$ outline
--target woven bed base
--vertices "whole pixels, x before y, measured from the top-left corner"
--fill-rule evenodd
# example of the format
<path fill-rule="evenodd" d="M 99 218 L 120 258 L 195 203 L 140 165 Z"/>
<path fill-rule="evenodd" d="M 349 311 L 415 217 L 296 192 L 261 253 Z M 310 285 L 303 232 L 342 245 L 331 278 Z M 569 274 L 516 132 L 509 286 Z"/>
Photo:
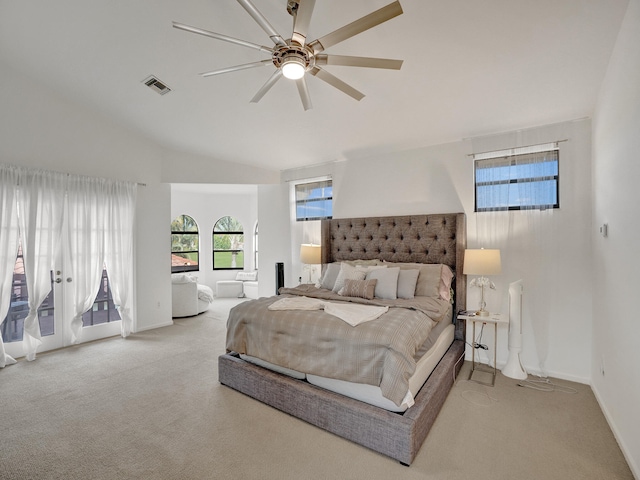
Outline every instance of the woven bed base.
<path fill-rule="evenodd" d="M 462 364 L 459 360 L 464 353 L 464 341 L 455 340 L 415 398 L 415 405 L 400 415 L 320 388 L 303 381 L 285 376 L 244 361 L 234 354 L 224 354 L 219 357 L 219 379 L 221 383 L 275 408 L 323 429 L 397 460 L 406 465 L 411 464 L 425 439 L 453 384 Z"/>

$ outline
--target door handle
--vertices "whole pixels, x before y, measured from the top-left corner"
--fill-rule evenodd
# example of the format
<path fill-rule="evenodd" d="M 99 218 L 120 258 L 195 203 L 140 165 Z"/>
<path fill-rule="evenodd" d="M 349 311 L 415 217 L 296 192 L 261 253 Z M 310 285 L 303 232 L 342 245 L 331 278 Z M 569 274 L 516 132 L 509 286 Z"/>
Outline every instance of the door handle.
<path fill-rule="evenodd" d="M 62 279 L 60 278 L 56 278 L 55 281 L 57 283 L 61 283 L 62 281 Z"/>
<path fill-rule="evenodd" d="M 72 278 L 71 277 L 67 277 L 66 281 L 69 283 L 73 282 L 72 281 Z"/>

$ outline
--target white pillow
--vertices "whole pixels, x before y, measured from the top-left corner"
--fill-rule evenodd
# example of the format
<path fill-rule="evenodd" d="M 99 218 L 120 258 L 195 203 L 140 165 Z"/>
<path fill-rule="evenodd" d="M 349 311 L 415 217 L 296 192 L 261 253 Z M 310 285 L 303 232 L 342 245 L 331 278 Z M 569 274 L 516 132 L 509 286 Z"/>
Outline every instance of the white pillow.
<path fill-rule="evenodd" d="M 235 281 L 256 281 L 257 279 L 258 272 L 256 271 L 242 271 L 237 273 Z"/>
<path fill-rule="evenodd" d="M 172 274 L 171 276 L 171 280 L 172 284 L 178 284 L 193 283 L 197 282 L 197 279 L 188 274 L 184 273 L 185 274 Z"/>
<path fill-rule="evenodd" d="M 340 267 L 340 270 L 336 279 L 335 284 L 332 290 L 337 293 L 343 288 L 346 279 L 354 280 L 364 280 L 367 274 L 365 270 L 357 268 L 348 264 L 343 262 Z"/>
<path fill-rule="evenodd" d="M 398 279 L 397 294 L 398 298 L 409 299 L 413 299 L 415 296 L 416 286 L 418 278 L 420 271 L 416 269 L 404 270 L 406 269 L 401 269 L 399 273 Z"/>
<path fill-rule="evenodd" d="M 331 263 L 326 265 L 325 271 L 322 277 L 316 284 L 316 288 L 324 288 L 329 290 L 333 290 L 337 277 L 340 271 L 341 263 Z"/>
<path fill-rule="evenodd" d="M 375 297 L 383 299 L 397 299 L 398 279 L 400 268 L 398 267 L 392 267 L 394 268 L 377 269 L 370 271 L 366 276 L 367 280 L 372 279 L 378 279 L 375 288 Z"/>

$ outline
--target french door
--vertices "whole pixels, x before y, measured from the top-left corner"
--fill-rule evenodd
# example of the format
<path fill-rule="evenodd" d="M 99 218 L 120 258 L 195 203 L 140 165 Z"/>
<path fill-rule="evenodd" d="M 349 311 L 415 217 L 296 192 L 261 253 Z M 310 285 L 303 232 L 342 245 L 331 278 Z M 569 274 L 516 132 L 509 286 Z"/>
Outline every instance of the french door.
<path fill-rule="evenodd" d="M 73 253 L 69 251 L 67 242 L 63 241 L 61 251 L 56 258 L 54 269 L 51 273 L 51 291 L 38 309 L 38 317 L 42 343 L 38 350 L 40 352 L 61 348 L 72 344 L 72 336 L 69 326 L 75 312 L 73 289 L 73 278 L 71 274 L 70 257 Z M 21 249 L 19 249 L 14 272 L 12 296 L 10 308 L 0 333 L 3 338 L 6 353 L 15 358 L 25 355 L 23 336 L 25 319 L 29 311 L 27 291 Z M 91 308 L 81 316 L 83 325 L 80 343 L 121 334 L 121 321 L 112 299 L 107 272 L 103 269 L 99 291 Z"/>

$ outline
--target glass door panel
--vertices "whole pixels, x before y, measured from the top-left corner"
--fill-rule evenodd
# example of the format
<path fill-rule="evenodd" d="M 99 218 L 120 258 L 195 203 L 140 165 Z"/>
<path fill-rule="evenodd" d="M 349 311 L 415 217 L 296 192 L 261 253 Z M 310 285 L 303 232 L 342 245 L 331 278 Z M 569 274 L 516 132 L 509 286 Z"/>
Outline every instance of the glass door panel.
<path fill-rule="evenodd" d="M 38 314 L 42 343 L 37 352 L 42 352 L 71 345 L 70 331 L 64 328 L 62 319 L 73 317 L 73 303 L 71 283 L 73 279 L 63 275 L 63 270 L 51 271 L 51 291 L 38 309 Z M 21 248 L 19 249 L 14 269 L 12 297 L 9 311 L 0 329 L 7 354 L 15 358 L 24 356 L 23 336 L 24 332 L 24 321 L 28 314 L 28 294 Z M 121 319 L 112 299 L 106 268 L 102 273 L 100 288 L 93 305 L 82 317 L 83 326 L 81 343 L 120 334 Z M 61 258 L 58 263 L 63 263 Z M 64 310 L 67 305 L 68 311 Z"/>
<path fill-rule="evenodd" d="M 91 308 L 82 315 L 83 327 L 82 340 L 83 342 L 120 334 L 121 328 L 121 319 L 113 301 L 106 268 L 103 268 L 100 286 L 97 296 Z"/>
<path fill-rule="evenodd" d="M 14 269 L 10 308 L 0 330 L 7 353 L 15 358 L 24 355 L 23 341 L 24 333 L 24 323 L 29 311 L 28 301 L 29 295 L 26 279 L 21 244 L 19 247 Z M 56 304 L 60 304 L 59 289 L 55 288 L 54 275 L 51 271 L 51 290 L 38 309 L 38 314 L 42 343 L 37 351 L 44 351 L 62 347 L 64 343 L 61 335 L 61 321 L 56 314 Z"/>

